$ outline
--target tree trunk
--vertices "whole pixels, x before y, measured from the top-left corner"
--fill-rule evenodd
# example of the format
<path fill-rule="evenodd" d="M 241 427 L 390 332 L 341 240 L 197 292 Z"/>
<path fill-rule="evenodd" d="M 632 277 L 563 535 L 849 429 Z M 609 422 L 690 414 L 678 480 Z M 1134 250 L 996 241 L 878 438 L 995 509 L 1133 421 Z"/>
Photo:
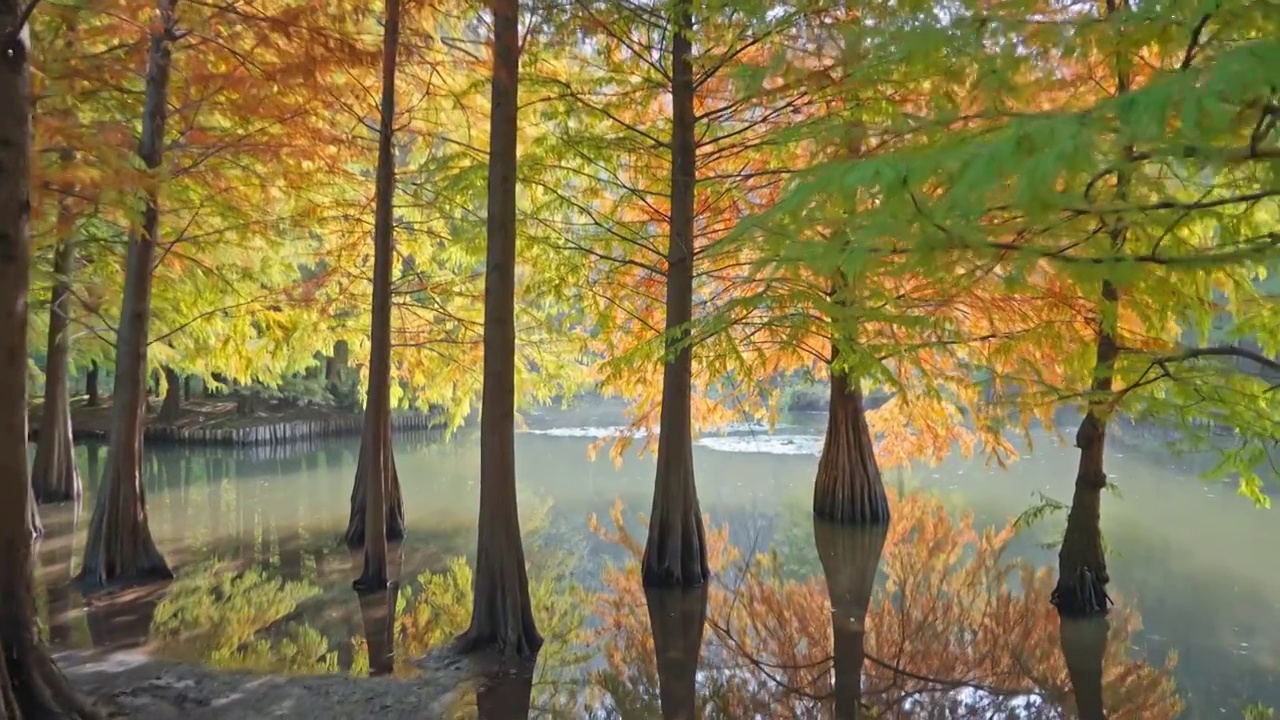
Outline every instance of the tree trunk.
<path fill-rule="evenodd" d="M 481 407 L 481 487 L 472 622 L 457 644 L 462 652 L 493 648 L 503 655 L 534 656 L 543 643 L 533 617 L 519 521 L 515 473 L 514 403 L 515 399 L 515 335 L 514 308 L 516 251 L 517 127 L 519 50 L 519 0 L 490 0 L 493 22 L 493 57 L 487 221 L 487 250 L 484 321 L 483 384 Z"/>
<path fill-rule="evenodd" d="M 40 503 L 59 502 L 78 499 L 82 491 L 74 453 L 70 407 L 69 366 L 69 334 L 71 291 L 70 275 L 74 267 L 76 254 L 72 234 L 73 220 L 66 203 L 62 202 L 59 207 L 58 230 L 60 242 L 56 251 L 54 263 L 54 283 L 51 291 L 49 323 L 47 341 L 45 396 L 32 474 L 32 482 L 36 501 Z"/>
<path fill-rule="evenodd" d="M 158 421 L 163 424 L 173 424 L 179 419 L 182 409 L 182 391 L 181 378 L 177 372 L 171 368 L 166 366 L 163 370 L 166 386 Z"/>
<path fill-rule="evenodd" d="M 642 580 L 645 587 L 695 587 L 709 578 L 704 528 L 696 490 L 693 462 L 691 408 L 692 382 L 692 349 L 687 343 L 692 315 L 696 157 L 694 86 L 689 35 L 690 15 L 687 4 L 680 4 L 675 14 L 672 45 L 672 195 L 666 282 L 666 351 L 655 486 L 647 540 L 642 560 Z"/>
<path fill-rule="evenodd" d="M 856 381 L 851 382 L 845 374 L 835 368 L 836 351 L 833 345 L 830 377 L 831 389 L 828 421 L 826 435 L 815 482 L 813 512 L 817 518 L 843 524 L 874 525 L 887 523 L 891 517 L 885 490 L 875 455 L 873 442 L 866 418 L 862 393 Z"/>
<path fill-rule="evenodd" d="M 1103 698 L 1103 663 L 1109 630 L 1109 623 L 1105 617 L 1073 618 L 1060 615 L 1060 642 L 1076 704 L 1076 716 L 1081 720 L 1106 720 Z"/>
<path fill-rule="evenodd" d="M 27 523 L 31 531 L 31 536 L 33 539 L 42 537 L 44 533 L 44 529 L 40 518 L 37 500 L 36 500 L 33 488 L 28 487 L 26 505 Z"/>
<path fill-rule="evenodd" d="M 172 573 L 156 546 L 149 528 L 141 469 L 144 424 L 146 411 L 147 347 L 152 272 L 159 226 L 159 187 L 153 183 L 146 190 L 141 232 L 130 237 L 122 311 L 116 350 L 116 379 L 106 468 L 90 524 L 83 567 L 84 588 L 89 593 L 119 582 L 172 579 Z M 157 0 L 161 24 L 152 33 L 148 65 L 143 129 L 138 153 L 148 169 L 156 173 L 162 162 L 171 56 L 171 36 L 174 32 L 176 0 Z"/>
<path fill-rule="evenodd" d="M 100 373 L 100 366 L 96 359 L 90 361 L 90 366 L 87 372 L 86 379 L 86 406 L 91 407 L 96 407 L 100 405 L 100 391 L 99 387 Z"/>
<path fill-rule="evenodd" d="M 391 582 L 382 590 L 358 594 L 358 598 L 369 660 L 370 675 L 375 677 L 393 674 L 394 668 L 395 611 L 397 592 L 397 583 Z"/>
<path fill-rule="evenodd" d="M 367 426 L 361 442 L 350 503 L 349 521 L 345 535 L 345 540 L 349 548 L 364 547 L 366 514 L 368 490 L 367 486 L 370 469 L 367 450 L 371 444 Z M 387 542 L 398 542 L 404 538 L 405 528 L 403 498 L 391 442 L 390 417 L 389 413 L 381 419 L 387 426 L 382 434 L 387 460 L 387 483 L 384 497 L 386 529 Z"/>
<path fill-rule="evenodd" d="M 0 0 L 0 59 L 0 107 L 7 108 L 0 116 L 0 599 L 0 718 L 15 720 L 38 718 L 92 718 L 98 716 L 68 685 L 37 637 L 31 515 L 34 503 L 27 462 L 27 299 L 29 287 L 29 244 L 30 110 L 31 104 L 27 30 L 17 31 L 25 1 Z"/>
<path fill-rule="evenodd" d="M 1050 599 L 1061 614 L 1074 617 L 1105 613 L 1112 602 L 1105 589 L 1109 581 L 1100 526 L 1101 493 L 1108 483 L 1103 464 L 1105 445 L 1106 422 L 1090 408 L 1077 433 L 1076 444 L 1080 451 L 1080 461 L 1063 541 L 1059 553 L 1059 579 Z M 1114 361 L 1115 345 L 1112 341 L 1099 343 L 1099 363 L 1106 354 Z M 1109 387 L 1109 373 L 1105 379 Z"/>
<path fill-rule="evenodd" d="M 182 378 L 182 400 L 188 402 L 192 399 L 193 392 L 192 385 L 193 376 L 187 375 Z"/>
<path fill-rule="evenodd" d="M 699 717 L 697 697 L 697 671 L 708 604 L 708 593 L 705 585 L 691 590 L 671 589 L 647 589 L 646 596 L 650 624 L 654 642 L 656 666 L 659 680 L 660 709 L 664 720 L 695 720 Z"/>
<path fill-rule="evenodd" d="M 868 527 L 852 527 L 815 518 L 814 523 L 815 542 L 821 561 L 829 595 L 834 653 L 833 673 L 834 681 L 834 717 L 840 720 L 855 720 L 859 717 L 862 701 L 862 673 L 865 660 L 865 622 L 874 589 L 888 526 L 884 524 Z"/>
<path fill-rule="evenodd" d="M 1062 615 L 1079 617 L 1106 613 L 1112 603 L 1105 588 L 1109 581 L 1100 526 L 1101 491 L 1108 486 L 1104 463 L 1108 419 L 1115 399 L 1113 379 L 1115 362 L 1118 356 L 1118 317 L 1120 309 L 1120 288 L 1109 278 L 1104 278 L 1101 284 L 1099 301 L 1096 307 L 1097 321 L 1096 353 L 1088 409 L 1075 438 L 1080 457 L 1071 507 L 1059 555 L 1059 579 L 1050 599 Z M 1125 243 L 1126 229 L 1120 220 L 1113 220 L 1108 232 L 1112 249 L 1118 253 Z M 1116 175 L 1116 197 L 1121 203 L 1127 199 L 1129 172 L 1121 169 Z M 1117 67 L 1117 95 L 1128 93 L 1129 73 L 1122 58 Z M 1108 19 L 1124 6 L 1116 0 L 1105 0 Z M 1125 155 L 1132 156 L 1133 147 L 1125 147 Z"/>
<path fill-rule="evenodd" d="M 392 150 L 394 126 L 396 66 L 399 36 L 400 12 L 399 0 L 385 0 L 385 10 L 381 114 L 377 163 L 374 241 L 374 264 L 371 319 L 370 377 L 365 412 L 365 442 L 361 453 L 367 469 L 364 517 L 364 570 L 353 586 L 359 592 L 375 592 L 388 587 L 387 529 L 388 525 L 387 497 L 394 465 L 390 429 L 391 286 L 395 247 L 393 204 L 395 188 L 395 168 Z M 360 484 L 360 470 L 358 462 L 356 485 Z"/>

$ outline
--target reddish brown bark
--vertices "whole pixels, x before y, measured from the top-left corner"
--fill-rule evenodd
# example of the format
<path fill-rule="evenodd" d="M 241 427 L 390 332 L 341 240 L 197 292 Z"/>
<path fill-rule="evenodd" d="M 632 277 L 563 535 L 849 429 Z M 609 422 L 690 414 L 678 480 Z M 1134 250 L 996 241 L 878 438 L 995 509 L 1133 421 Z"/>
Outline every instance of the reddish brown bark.
<path fill-rule="evenodd" d="M 844 373 L 834 369 L 836 353 L 833 348 L 829 413 L 826 435 L 815 482 L 813 508 L 815 517 L 837 523 L 863 525 L 883 524 L 889 521 L 890 511 L 866 416 L 863 397 L 857 382 L 851 382 Z"/>
<path fill-rule="evenodd" d="M 386 0 L 385 9 L 381 114 L 376 175 L 376 196 L 374 242 L 375 256 L 371 316 L 370 378 L 365 411 L 365 432 L 361 455 L 366 467 L 364 521 L 364 570 L 353 586 L 360 592 L 372 592 L 385 589 L 389 582 L 387 548 L 388 513 L 387 502 L 388 490 L 394 470 L 390 432 L 391 281 L 395 250 L 393 204 L 395 188 L 395 170 L 393 152 L 396 65 L 399 36 L 400 10 L 399 0 Z M 360 484 L 360 469 L 358 465 L 356 485 Z"/>
<path fill-rule="evenodd" d="M 856 720 L 860 715 L 862 703 L 862 675 L 865 658 L 866 619 L 888 530 L 887 524 L 865 527 L 853 527 L 815 518 L 814 523 L 815 540 L 829 594 L 834 654 L 834 717 L 840 720 Z"/>
<path fill-rule="evenodd" d="M 692 388 L 692 349 L 687 342 L 692 317 L 696 167 L 696 147 L 694 101 L 695 90 L 689 33 L 691 19 L 687 4 L 679 5 L 674 15 L 672 34 L 672 196 L 667 265 L 665 311 L 666 351 L 655 486 L 648 533 L 641 565 L 642 581 L 646 587 L 696 587 L 709 579 L 704 528 L 696 488 L 693 462 L 691 408 Z"/>
<path fill-rule="evenodd" d="M 93 718 L 97 715 L 70 687 L 37 637 L 34 580 L 32 570 L 32 493 L 27 464 L 27 298 L 29 287 L 29 179 L 31 170 L 30 110 L 31 106 L 27 33 L 18 31 L 24 1 L 0 0 L 0 107 L 5 108 L 0 114 L 0 599 L 0 719 L 9 720 L 40 718 Z"/>
<path fill-rule="evenodd" d="M 75 461 L 70 409 L 69 364 L 69 335 L 71 292 L 70 274 L 75 262 L 75 250 L 69 211 L 64 202 L 59 210 L 58 229 L 61 241 L 56 251 L 54 263 L 54 283 L 51 290 L 45 376 L 45 391 L 40 428 L 32 473 L 32 482 L 35 499 L 38 503 L 60 502 L 78 499 L 81 493 L 81 483 Z"/>
<path fill-rule="evenodd" d="M 697 672 L 708 604 L 708 588 L 704 585 L 694 589 L 647 589 L 645 594 L 654 646 L 659 685 L 660 709 L 664 720 L 695 720 L 699 717 L 697 697 Z"/>
<path fill-rule="evenodd" d="M 493 60 L 487 220 L 487 238 L 481 426 L 480 508 L 472 617 L 468 630 L 458 639 L 458 650 L 465 652 L 491 648 L 504 655 L 527 657 L 534 655 L 543 643 L 533 618 L 518 513 L 515 458 L 515 333 L 514 310 L 516 252 L 517 124 L 520 41 L 518 0 L 490 0 L 493 22 Z"/>
<path fill-rule="evenodd" d="M 82 574 L 84 587 L 89 593 L 117 583 L 171 579 L 172 573 L 154 542 L 149 527 L 141 469 L 147 381 L 147 338 L 150 315 L 152 273 L 159 230 L 159 186 L 150 184 L 145 194 L 141 231 L 130 236 L 121 319 L 116 346 L 116 378 L 106 466 L 89 529 Z M 160 22 L 151 36 L 142 134 L 138 154 L 150 171 L 158 171 L 162 162 L 175 17 L 176 0 L 158 0 Z"/>

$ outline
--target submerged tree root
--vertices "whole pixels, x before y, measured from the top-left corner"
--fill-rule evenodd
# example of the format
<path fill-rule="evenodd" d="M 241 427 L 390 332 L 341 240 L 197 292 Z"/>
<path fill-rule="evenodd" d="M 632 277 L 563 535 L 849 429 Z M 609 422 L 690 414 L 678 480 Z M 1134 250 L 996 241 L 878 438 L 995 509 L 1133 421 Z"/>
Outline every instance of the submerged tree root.
<path fill-rule="evenodd" d="M 1051 594 L 1050 601 L 1063 617 L 1078 618 L 1105 615 L 1114 603 L 1107 592 L 1105 586 L 1108 580 L 1104 570 L 1100 575 L 1083 566 L 1073 577 L 1060 577 L 1057 585 Z"/>

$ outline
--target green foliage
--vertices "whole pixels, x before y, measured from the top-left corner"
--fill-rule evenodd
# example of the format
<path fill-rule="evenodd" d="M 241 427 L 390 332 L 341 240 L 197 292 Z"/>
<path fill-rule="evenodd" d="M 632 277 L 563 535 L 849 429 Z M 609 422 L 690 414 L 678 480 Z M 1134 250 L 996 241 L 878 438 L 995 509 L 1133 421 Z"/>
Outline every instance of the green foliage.
<path fill-rule="evenodd" d="M 337 659 L 328 642 L 316 629 L 303 622 L 288 620 L 303 602 L 318 595 L 319 588 L 309 583 L 283 581 L 255 568 L 237 572 L 230 564 L 212 561 L 187 569 L 174 581 L 164 599 L 157 605 L 151 628 L 153 638 L 167 654 L 221 668 L 312 674 L 336 672 Z"/>

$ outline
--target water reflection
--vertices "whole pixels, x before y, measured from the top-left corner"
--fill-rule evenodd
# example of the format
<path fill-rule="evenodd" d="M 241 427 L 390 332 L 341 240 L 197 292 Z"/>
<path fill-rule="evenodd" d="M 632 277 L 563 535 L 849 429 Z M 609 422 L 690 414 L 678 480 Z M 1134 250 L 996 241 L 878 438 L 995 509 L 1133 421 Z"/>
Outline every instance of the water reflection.
<path fill-rule="evenodd" d="M 1107 537 L 1119 550 L 1114 569 L 1119 607 L 1101 631 L 1106 643 L 1081 643 L 1084 633 L 1060 624 L 1047 599 L 1052 553 L 1039 550 L 1036 536 L 1013 536 L 1002 524 L 1026 497 L 962 467 L 942 481 L 963 488 L 934 497 L 913 492 L 894 500 L 898 520 L 879 538 L 814 526 L 807 512 L 811 458 L 703 451 L 699 459 L 715 582 L 704 591 L 705 626 L 695 618 L 699 602 L 646 596 L 633 565 L 642 518 L 621 508 L 588 531 L 584 519 L 620 498 L 630 508 L 648 507 L 652 476 L 646 463 L 586 464 L 583 438 L 524 434 L 519 441 L 526 462 L 519 491 L 536 615 L 548 642 L 530 676 L 531 717 L 855 717 L 888 717 L 1049 716 L 1105 709 L 1109 717 L 1173 717 L 1181 705 L 1173 678 L 1204 706 L 1233 708 L 1270 692 L 1272 632 L 1263 620 L 1280 597 L 1264 574 L 1241 576 L 1240 553 L 1211 560 L 1117 501 L 1105 522 L 1124 519 Z M 470 606 L 478 447 L 465 437 L 452 444 L 403 437 L 399 445 L 409 525 L 397 588 L 378 599 L 351 597 L 352 558 L 341 544 L 357 443 L 341 441 L 302 451 L 182 450 L 159 448 L 149 456 L 146 480 L 156 538 L 179 572 L 176 582 L 139 596 L 108 597 L 90 607 L 64 582 L 74 570 L 84 526 L 67 505 L 44 508 L 48 534 L 39 550 L 42 606 L 58 646 L 114 648 L 142 644 L 161 655 L 218 667 L 301 673 L 392 674 L 400 678 L 431 671 L 418 661 L 444 649 L 466 626 Z M 1224 526 L 1225 510 L 1197 495 L 1196 517 L 1252 539 L 1240 547 L 1267 547 L 1270 529 L 1240 521 Z M 1150 508 L 1134 457 L 1115 462 L 1128 501 Z M 477 682 L 459 692 L 456 712 L 475 718 L 488 667 L 476 666 Z M 1054 476 L 1053 468 L 1035 458 L 1014 469 L 1009 483 Z M 1234 624 L 1260 636 L 1246 652 L 1223 651 Z M 1222 613 L 1205 613 L 1202 586 L 1221 588 Z M 1186 646 L 1189 669 L 1164 661 L 1167 649 Z M 1182 497 L 1167 476 L 1161 476 L 1163 502 Z M 98 475 L 86 473 L 87 506 Z M 505 670 L 490 685 L 522 675 Z M 976 519 L 957 511 L 976 506 Z"/>

